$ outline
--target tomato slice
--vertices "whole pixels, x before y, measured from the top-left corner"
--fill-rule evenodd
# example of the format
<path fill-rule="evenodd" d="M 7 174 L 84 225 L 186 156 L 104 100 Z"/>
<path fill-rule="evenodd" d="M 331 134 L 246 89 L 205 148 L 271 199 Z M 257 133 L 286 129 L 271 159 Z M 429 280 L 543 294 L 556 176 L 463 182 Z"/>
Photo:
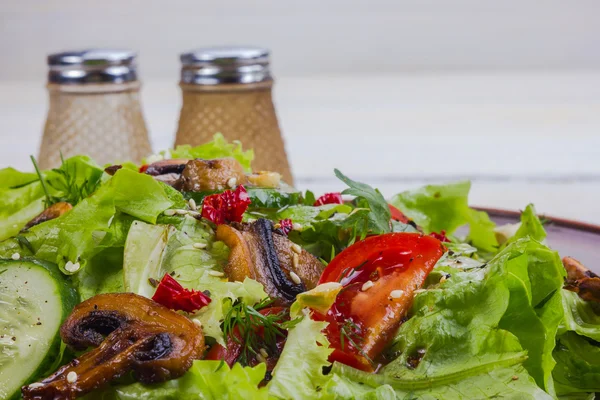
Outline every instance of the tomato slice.
<path fill-rule="evenodd" d="M 242 349 L 242 335 L 237 325 L 233 330 L 231 335 L 226 339 L 226 348 L 217 343 L 210 348 L 205 357 L 208 360 L 222 360 L 232 367 L 241 355 Z M 285 331 L 282 336 L 277 338 L 277 341 L 274 346 L 275 350 L 273 354 L 269 354 L 265 359 L 268 372 L 274 368 L 285 343 Z M 283 307 L 271 307 L 258 311 L 263 315 L 279 314 L 284 311 L 289 311 Z M 249 366 L 255 366 L 261 362 L 256 356 L 247 361 Z M 262 337 L 262 327 L 255 331 Z"/>
<path fill-rule="evenodd" d="M 406 224 L 410 223 L 410 220 L 404 213 L 394 206 L 390 204 L 388 204 L 390 211 L 391 215 L 391 219 L 402 223 Z"/>
<path fill-rule="evenodd" d="M 435 238 L 418 233 L 390 233 L 369 237 L 347 248 L 334 258 L 324 270 L 319 283 L 338 281 L 344 286 L 326 315 L 314 314 L 315 318 L 329 322 L 325 332 L 334 350 L 329 361 L 338 361 L 366 371 L 373 371 L 376 367 L 374 361 L 394 335 L 404 317 L 412 305 L 414 291 L 422 286 L 426 278 L 445 251 L 444 246 Z"/>

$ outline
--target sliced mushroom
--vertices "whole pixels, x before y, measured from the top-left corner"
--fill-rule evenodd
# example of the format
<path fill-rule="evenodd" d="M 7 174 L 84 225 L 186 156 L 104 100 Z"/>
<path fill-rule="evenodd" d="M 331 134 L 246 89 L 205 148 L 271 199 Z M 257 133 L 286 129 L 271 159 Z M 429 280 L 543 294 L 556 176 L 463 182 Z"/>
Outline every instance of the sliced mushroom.
<path fill-rule="evenodd" d="M 169 159 L 167 160 L 161 160 L 153 163 L 149 165 L 145 171 L 146 174 L 153 176 L 158 176 L 168 174 L 181 174 L 185 168 L 189 160 L 187 159 Z"/>
<path fill-rule="evenodd" d="M 54 374 L 34 385 L 29 385 L 22 388 L 23 399 L 73 399 L 102 387 L 111 381 L 131 371 L 135 379 L 143 383 L 161 382 L 182 376 L 191 366 L 193 361 L 201 358 L 205 348 L 204 339 L 201 329 L 187 318 L 170 310 L 147 298 L 131 293 L 99 294 L 76 306 L 61 328 L 61 337 L 66 344 L 77 350 L 83 350 L 89 347 L 96 347 L 58 370 Z"/>
<path fill-rule="evenodd" d="M 200 159 L 190 160 L 186 165 L 182 173 L 181 179 L 178 185 L 179 190 L 190 192 L 194 192 L 216 190 L 220 190 L 228 188 L 232 188 L 238 185 L 247 183 L 247 179 L 242 166 L 238 161 L 232 158 L 220 158 L 222 159 L 206 160 Z"/>
<path fill-rule="evenodd" d="M 34 226 L 42 223 L 59 217 L 72 209 L 73 207 L 70 203 L 64 202 L 58 202 L 47 208 L 41 213 L 27 223 L 23 229 L 24 230 L 28 229 Z"/>
<path fill-rule="evenodd" d="M 571 291 L 578 293 L 579 297 L 587 301 L 600 302 L 600 277 L 596 274 L 588 269 L 579 261 L 571 257 L 564 257 L 562 261 L 567 273 L 567 277 L 564 288 Z"/>
<path fill-rule="evenodd" d="M 275 300 L 277 305 L 288 305 L 293 302 L 297 294 L 316 286 L 321 273 L 324 267 L 314 256 L 295 245 L 284 236 L 273 231 L 273 224 L 265 219 L 260 219 L 251 224 L 239 224 L 235 227 L 226 225 L 218 225 L 216 237 L 230 247 L 230 255 L 225 271 L 228 278 L 237 281 L 243 281 L 247 276 L 262 283 L 268 295 Z"/>

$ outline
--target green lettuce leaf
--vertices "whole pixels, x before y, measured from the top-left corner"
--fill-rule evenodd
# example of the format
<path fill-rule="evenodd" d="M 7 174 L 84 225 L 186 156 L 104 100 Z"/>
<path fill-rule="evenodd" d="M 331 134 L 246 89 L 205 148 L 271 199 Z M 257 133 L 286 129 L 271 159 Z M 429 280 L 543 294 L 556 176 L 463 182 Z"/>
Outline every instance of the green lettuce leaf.
<path fill-rule="evenodd" d="M 0 241 L 17 235 L 22 228 L 31 220 L 44 210 L 45 193 L 40 182 L 36 181 L 14 188 L 8 187 L 0 188 Z"/>
<path fill-rule="evenodd" d="M 404 192 L 396 195 L 391 199 L 390 203 L 399 209 L 406 215 L 413 220 L 427 233 L 435 232 L 439 233 L 444 231 L 451 236 L 459 227 L 469 224 L 470 228 L 468 238 L 469 242 L 482 251 L 493 254 L 497 252 L 499 245 L 494 232 L 495 225 L 485 212 L 471 209 L 468 205 L 468 196 L 471 186 L 470 182 L 459 182 L 445 185 L 430 185 L 414 190 Z"/>
<path fill-rule="evenodd" d="M 16 188 L 38 180 L 37 174 L 33 173 L 27 173 L 19 171 L 11 167 L 7 167 L 9 168 L 0 169 L 0 189 Z"/>
<path fill-rule="evenodd" d="M 511 243 L 525 237 L 531 237 L 531 238 L 541 242 L 546 238 L 546 233 L 542 223 L 537 215 L 533 204 L 529 204 L 521 214 L 521 223 L 515 235 L 508 239 L 507 243 Z"/>
<path fill-rule="evenodd" d="M 67 262 L 80 263 L 81 269 L 98 253 L 108 247 L 123 247 L 124 242 L 116 242 L 116 239 L 125 239 L 121 232 L 132 221 L 128 217 L 123 225 L 115 219 L 117 213 L 153 223 L 161 213 L 172 205 L 161 185 L 150 176 L 124 169 L 119 171 L 93 194 L 83 200 L 69 212 L 58 218 L 33 227 L 18 237 L 5 240 L 0 243 L 0 256 L 8 257 L 15 252 L 34 256 L 40 259 L 56 263 L 64 273 L 73 274 L 64 268 Z M 113 224 L 119 224 L 119 229 L 111 228 Z"/>
<path fill-rule="evenodd" d="M 597 304 L 583 300 L 575 293 L 565 290 L 561 290 L 562 300 L 562 304 L 564 312 L 564 319 L 560 328 L 561 334 L 567 331 L 572 331 L 582 336 L 586 337 L 600 343 L 600 308 Z"/>
<path fill-rule="evenodd" d="M 177 399 L 226 400 L 251 399 L 265 400 L 270 399 L 266 387 L 258 388 L 259 384 L 265 376 L 266 369 L 265 364 L 260 364 L 255 367 L 243 367 L 239 364 L 235 364 L 231 369 L 225 363 L 218 361 L 200 360 L 195 362 L 185 375 L 177 379 L 158 384 L 147 385 L 136 383 L 114 387 L 106 390 L 102 393 L 87 399 L 120 400 L 173 400 Z"/>
<path fill-rule="evenodd" d="M 469 376 L 449 376 L 439 380 L 434 379 L 410 380 L 366 373 L 335 362 L 331 374 L 331 380 L 327 388 L 330 393 L 334 394 L 336 399 L 374 400 L 417 399 L 428 400 L 451 399 L 468 399 L 481 400 L 495 398 L 521 400 L 530 399 L 535 400 L 552 399 L 553 397 L 537 387 L 534 381 L 518 363 L 481 371 Z"/>
<path fill-rule="evenodd" d="M 562 317 L 560 306 L 560 290 L 564 273 L 557 254 L 534 240 L 527 238 L 518 241 L 505 249 L 487 264 L 441 261 L 430 276 L 427 289 L 415 297 L 411 313 L 412 317 L 401 326 L 388 355 L 397 358 L 382 370 L 382 375 L 403 381 L 418 380 L 427 380 L 435 382 L 449 376 L 459 376 L 463 379 L 509 365 L 522 365 L 540 387 L 552 393 L 553 387 L 551 372 L 554 366 L 552 355 L 557 330 Z M 441 273 L 447 278 L 441 283 L 432 283 Z"/>
<path fill-rule="evenodd" d="M 600 392 L 600 343 L 579 335 L 572 331 L 570 331 L 558 337 L 557 345 L 552 356 L 558 361 L 553 373 L 557 394 L 562 395 L 580 392 Z"/>
<path fill-rule="evenodd" d="M 96 191 L 101 182 L 104 170 L 99 166 L 89 157 L 80 155 L 69 158 L 63 161 L 60 167 L 43 172 L 43 179 L 50 196 L 48 206 L 60 201 L 69 203 L 75 205 Z"/>
<path fill-rule="evenodd" d="M 231 143 L 227 142 L 222 134 L 218 133 L 213 136 L 212 141 L 199 146 L 193 147 L 189 145 L 181 145 L 170 151 L 171 158 L 180 158 L 189 159 L 193 158 L 210 159 L 229 157 L 235 158 L 243 167 L 247 172 L 251 172 L 251 163 L 254 157 L 254 152 L 251 150 L 243 151 L 241 143 L 235 140 Z"/>
<path fill-rule="evenodd" d="M 334 399 L 324 388 L 330 378 L 323 374 L 323 368 L 330 365 L 328 358 L 333 350 L 329 348 L 329 343 L 322 331 L 328 324 L 324 322 L 316 322 L 305 316 L 296 326 L 289 330 L 286 342 L 281 356 L 272 373 L 273 377 L 267 386 L 269 393 L 277 398 L 284 399 Z"/>

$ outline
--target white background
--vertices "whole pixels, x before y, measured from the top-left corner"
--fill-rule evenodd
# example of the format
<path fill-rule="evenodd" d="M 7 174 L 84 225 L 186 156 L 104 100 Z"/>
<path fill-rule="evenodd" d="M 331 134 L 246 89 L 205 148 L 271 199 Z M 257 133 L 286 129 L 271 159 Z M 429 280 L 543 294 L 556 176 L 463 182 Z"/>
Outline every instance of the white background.
<path fill-rule="evenodd" d="M 196 47 L 225 44 L 259 44 L 273 49 L 273 70 L 277 80 L 275 100 L 298 186 L 321 191 L 339 189 L 331 171 L 333 167 L 380 187 L 388 195 L 424 183 L 470 178 L 474 180 L 472 198 L 473 204 L 520 209 L 533 200 L 541 212 L 600 223 L 600 7 L 600 1 L 430 1 L 234 1 L 224 2 L 188 1 L 29 1 L 3 0 L 0 4 L 0 165 L 29 169 L 28 154 L 35 154 L 46 112 L 45 55 L 54 51 L 99 46 L 125 47 L 139 50 L 143 106 L 156 150 L 171 146 L 180 105 L 178 83 L 178 53 Z"/>

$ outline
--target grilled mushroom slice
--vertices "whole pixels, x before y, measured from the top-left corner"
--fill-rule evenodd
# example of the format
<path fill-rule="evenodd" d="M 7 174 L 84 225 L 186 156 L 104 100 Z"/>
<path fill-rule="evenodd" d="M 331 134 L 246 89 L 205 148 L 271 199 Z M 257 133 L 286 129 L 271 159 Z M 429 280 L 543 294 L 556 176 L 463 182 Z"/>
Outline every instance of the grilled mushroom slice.
<path fill-rule="evenodd" d="M 42 223 L 59 217 L 72 209 L 73 207 L 70 203 L 64 202 L 58 202 L 47 208 L 41 213 L 34 218 L 26 224 L 23 230 L 26 230 L 34 226 Z"/>
<path fill-rule="evenodd" d="M 232 158 L 220 158 L 222 159 L 206 160 L 200 159 L 190 160 L 186 165 L 182 172 L 181 179 L 178 185 L 179 189 L 186 192 L 194 192 L 216 190 L 220 190 L 234 187 L 238 185 L 247 183 L 247 179 L 242 166 L 238 161 Z"/>
<path fill-rule="evenodd" d="M 187 159 L 169 159 L 167 160 L 161 160 L 153 163 L 149 165 L 145 171 L 146 174 L 153 176 L 158 176 L 168 174 L 181 174 L 185 168 L 189 160 Z"/>
<path fill-rule="evenodd" d="M 149 299 L 132 293 L 99 294 L 78 305 L 61 327 L 61 337 L 66 344 L 77 350 L 83 350 L 89 347 L 96 347 L 68 364 L 62 367 L 52 375 L 36 384 L 22 387 L 23 399 L 73 399 L 106 385 L 110 381 L 132 371 L 135 378 L 144 383 L 162 382 L 182 376 L 191 366 L 193 361 L 201 358 L 205 348 L 204 339 L 201 329 L 186 317 L 168 309 Z"/>
<path fill-rule="evenodd" d="M 579 297 L 587 301 L 600 302 L 600 277 L 596 274 L 588 269 L 579 261 L 571 257 L 564 257 L 562 261 L 567 273 L 567 277 L 564 288 L 571 291 L 578 293 Z"/>
<path fill-rule="evenodd" d="M 218 225 L 216 238 L 230 247 L 230 255 L 225 271 L 228 278 L 237 281 L 243 281 L 247 276 L 262 283 L 268 295 L 275 300 L 277 305 L 288 305 L 293 302 L 297 294 L 316 286 L 320 275 L 324 267 L 315 257 L 297 246 L 284 236 L 274 231 L 272 222 L 265 219 L 260 219 L 250 224 L 239 224 L 235 227 L 227 225 Z"/>

